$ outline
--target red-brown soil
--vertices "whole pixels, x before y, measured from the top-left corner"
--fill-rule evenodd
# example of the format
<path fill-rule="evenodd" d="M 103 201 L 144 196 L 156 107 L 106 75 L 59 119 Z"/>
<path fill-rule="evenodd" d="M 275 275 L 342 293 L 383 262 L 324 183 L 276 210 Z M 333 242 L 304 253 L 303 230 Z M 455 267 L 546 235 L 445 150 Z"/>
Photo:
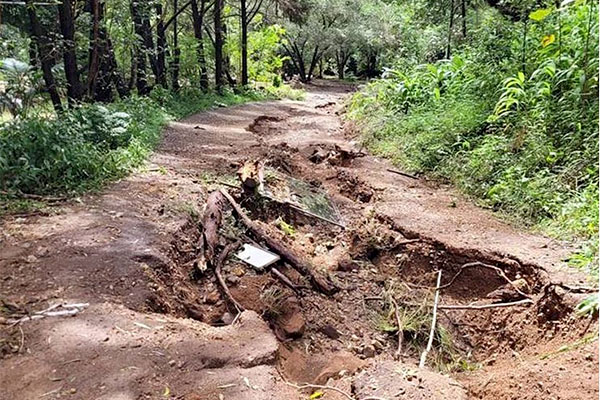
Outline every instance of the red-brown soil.
<path fill-rule="evenodd" d="M 589 285 L 584 275 L 565 266 L 564 260 L 574 249 L 573 245 L 515 229 L 444 186 L 391 173 L 389 162 L 362 153 L 350 126 L 344 126 L 339 117 L 344 98 L 354 87 L 330 81 L 308 86 L 307 100 L 267 102 L 210 110 L 170 124 L 147 167 L 95 195 L 89 195 L 49 208 L 47 215 L 5 217 L 0 223 L 0 294 L 2 319 L 40 310 L 58 302 L 91 304 L 73 317 L 50 317 L 14 325 L 0 325 L 0 399 L 266 399 L 307 399 L 312 390 L 296 388 L 304 382 L 335 386 L 358 400 L 371 398 L 400 399 L 593 399 L 598 397 L 598 363 L 597 320 L 576 317 L 572 307 L 586 295 L 573 292 L 568 287 Z M 268 272 L 258 272 L 231 257 L 222 270 L 232 294 L 247 310 L 239 316 L 223 296 L 211 271 L 201 271 L 201 217 L 208 192 L 224 187 L 237 196 L 237 192 L 221 182 L 235 183 L 235 171 L 248 159 L 263 159 L 269 167 L 321 186 L 336 204 L 346 225 L 344 229 L 268 202 L 241 202 L 253 219 L 259 220 L 268 231 L 307 258 L 342 289 L 330 296 L 306 288 L 295 294 Z M 382 317 L 390 317 L 389 303 L 379 300 L 392 290 L 408 305 L 431 303 L 438 269 L 442 271 L 442 282 L 447 284 L 465 263 L 479 261 L 501 268 L 510 280 L 524 280 L 533 304 L 484 310 L 440 310 L 438 322 L 449 334 L 451 351 L 442 352 L 437 338 L 425 370 L 417 368 L 419 356 L 426 343 L 426 333 L 405 331 L 400 360 L 396 359 L 397 336 L 382 325 Z M 506 281 L 491 269 L 469 268 L 440 293 L 442 305 L 500 301 L 486 297 L 506 286 Z M 227 210 L 222 231 L 223 244 L 235 238 L 249 239 Z M 276 267 L 298 285 L 308 285 L 298 273 L 280 262 Z M 323 389 L 325 399 L 347 399 L 343 393 Z M 316 148 L 322 149 L 327 159 L 310 160 Z M 281 230 L 281 218 L 294 228 L 291 234 Z M 353 155 L 334 154 L 337 146 Z"/>

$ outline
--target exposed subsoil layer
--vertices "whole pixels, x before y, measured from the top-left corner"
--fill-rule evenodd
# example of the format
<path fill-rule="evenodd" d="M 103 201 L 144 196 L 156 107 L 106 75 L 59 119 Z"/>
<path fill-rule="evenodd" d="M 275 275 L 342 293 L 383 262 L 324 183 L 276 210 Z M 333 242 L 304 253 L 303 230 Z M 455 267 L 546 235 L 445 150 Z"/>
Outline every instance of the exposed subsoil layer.
<path fill-rule="evenodd" d="M 95 195 L 89 195 L 51 209 L 47 215 L 4 218 L 0 226 L 0 294 L 2 318 L 44 309 L 54 303 L 91 303 L 88 308 L 71 318 L 51 317 L 15 325 L 0 325 L 0 399 L 278 399 L 305 399 L 312 391 L 296 387 L 303 382 L 337 387 L 357 400 L 370 398 L 401 399 L 594 399 L 598 397 L 597 320 L 576 318 L 572 307 L 586 295 L 568 289 L 587 284 L 584 276 L 566 267 L 563 261 L 574 249 L 568 244 L 516 230 L 459 196 L 452 189 L 388 172 L 389 163 L 363 153 L 350 126 L 344 126 L 338 115 L 344 98 L 354 87 L 336 82 L 319 82 L 308 87 L 307 100 L 267 102 L 207 111 L 168 126 L 163 141 L 147 168 Z M 242 205 L 266 230 L 305 257 L 341 289 L 333 295 L 325 295 L 308 288 L 295 292 L 281 283 L 273 273 L 256 271 L 231 256 L 222 271 L 233 297 L 246 309 L 240 316 L 222 295 L 212 271 L 204 271 L 200 219 L 209 192 L 224 187 L 237 197 L 235 172 L 244 161 L 258 159 L 275 169 L 320 186 L 339 208 L 345 229 L 270 202 L 243 199 Z M 438 318 L 449 341 L 437 336 L 425 370 L 416 367 L 429 333 L 405 327 L 400 354 L 388 295 L 393 292 L 407 314 L 416 309 L 429 316 L 438 269 L 442 271 L 442 305 L 502 303 L 530 297 L 533 303 L 514 307 L 473 310 L 440 309 Z M 228 211 L 221 232 L 222 245 L 235 239 L 254 240 Z M 281 261 L 275 266 L 298 286 L 309 286 L 307 280 Z M 460 268 L 475 261 L 501 268 L 506 279 L 489 267 Z M 348 399 L 342 393 L 324 389 L 324 399 Z M 518 283 L 519 293 L 505 279 Z"/>

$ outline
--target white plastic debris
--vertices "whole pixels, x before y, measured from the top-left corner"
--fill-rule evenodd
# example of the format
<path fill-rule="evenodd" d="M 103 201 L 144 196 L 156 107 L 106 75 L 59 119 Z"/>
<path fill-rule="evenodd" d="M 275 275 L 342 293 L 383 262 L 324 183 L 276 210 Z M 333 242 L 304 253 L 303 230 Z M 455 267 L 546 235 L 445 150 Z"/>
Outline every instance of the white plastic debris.
<path fill-rule="evenodd" d="M 239 259 L 249 264 L 259 270 L 261 270 L 270 265 L 280 260 L 280 257 L 277 255 L 250 244 L 244 244 L 242 251 L 234 255 Z"/>

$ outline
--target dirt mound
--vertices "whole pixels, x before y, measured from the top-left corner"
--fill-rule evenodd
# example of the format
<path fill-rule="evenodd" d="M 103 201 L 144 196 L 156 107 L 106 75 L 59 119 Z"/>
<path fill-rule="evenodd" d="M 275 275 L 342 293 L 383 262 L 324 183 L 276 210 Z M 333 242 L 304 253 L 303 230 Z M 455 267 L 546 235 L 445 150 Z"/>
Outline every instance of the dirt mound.
<path fill-rule="evenodd" d="M 247 130 L 258 135 L 265 136 L 271 135 L 276 133 L 280 131 L 281 127 L 276 124 L 284 119 L 282 117 L 265 115 L 262 115 L 255 118 L 253 122 L 248 126 Z"/>
<path fill-rule="evenodd" d="M 414 400 L 468 400 L 466 391 L 458 382 L 446 376 L 426 370 L 416 368 L 412 365 L 388 361 L 373 364 L 356 376 L 353 385 L 353 390 L 359 398 L 375 397 L 379 398 L 394 399 L 398 398 Z"/>
<path fill-rule="evenodd" d="M 37 354 L 26 354 L 21 357 L 4 360 L 0 383 L 3 389 L 2 399 L 34 399 L 44 395 L 51 398 L 67 394 L 74 399 L 117 399 L 149 397 L 158 398 L 164 393 L 179 396 L 191 395 L 186 382 L 193 381 L 195 387 L 203 387 L 203 396 L 212 390 L 213 399 L 222 394 L 238 399 L 256 399 L 257 393 L 293 393 L 279 378 L 274 366 L 278 343 L 268 327 L 255 312 L 243 312 L 235 325 L 222 328 L 215 328 L 196 321 L 179 319 L 164 315 L 139 313 L 111 304 L 95 304 L 75 317 L 62 319 L 48 318 L 34 323 L 38 324 L 36 333 L 30 333 L 27 324 L 23 327 L 27 336 L 27 348 L 35 347 L 44 354 L 44 365 L 39 365 Z M 25 377 L 16 365 L 27 366 L 32 373 Z M 22 396 L 23 378 L 28 382 L 27 396 Z M 265 399 L 275 399 L 279 397 L 265 394 L 257 396 Z M 153 380 L 145 380 L 146 376 L 153 376 Z M 78 375 L 80 379 L 70 379 Z"/>

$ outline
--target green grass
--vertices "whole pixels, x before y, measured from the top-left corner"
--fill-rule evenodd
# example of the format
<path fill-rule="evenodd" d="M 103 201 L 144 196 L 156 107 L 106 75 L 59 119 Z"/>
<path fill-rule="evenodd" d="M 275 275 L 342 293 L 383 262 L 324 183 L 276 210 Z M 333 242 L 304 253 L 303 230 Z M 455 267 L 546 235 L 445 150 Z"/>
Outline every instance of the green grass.
<path fill-rule="evenodd" d="M 168 121 L 182 118 L 202 110 L 254 101 L 277 98 L 274 93 L 287 94 L 284 87 L 275 92 L 259 91 L 227 92 L 223 94 L 205 93 L 195 89 L 184 89 L 175 93 L 162 89 L 156 89 L 147 97 L 133 97 L 111 104 L 87 104 L 66 112 L 55 118 L 48 118 L 46 114 L 33 112 L 27 118 L 10 120 L 0 126 L 0 214 L 18 212 L 30 209 L 27 205 L 33 203 L 22 200 L 24 194 L 73 196 L 86 191 L 99 189 L 106 183 L 124 177 L 144 162 L 160 140 L 162 129 Z"/>

